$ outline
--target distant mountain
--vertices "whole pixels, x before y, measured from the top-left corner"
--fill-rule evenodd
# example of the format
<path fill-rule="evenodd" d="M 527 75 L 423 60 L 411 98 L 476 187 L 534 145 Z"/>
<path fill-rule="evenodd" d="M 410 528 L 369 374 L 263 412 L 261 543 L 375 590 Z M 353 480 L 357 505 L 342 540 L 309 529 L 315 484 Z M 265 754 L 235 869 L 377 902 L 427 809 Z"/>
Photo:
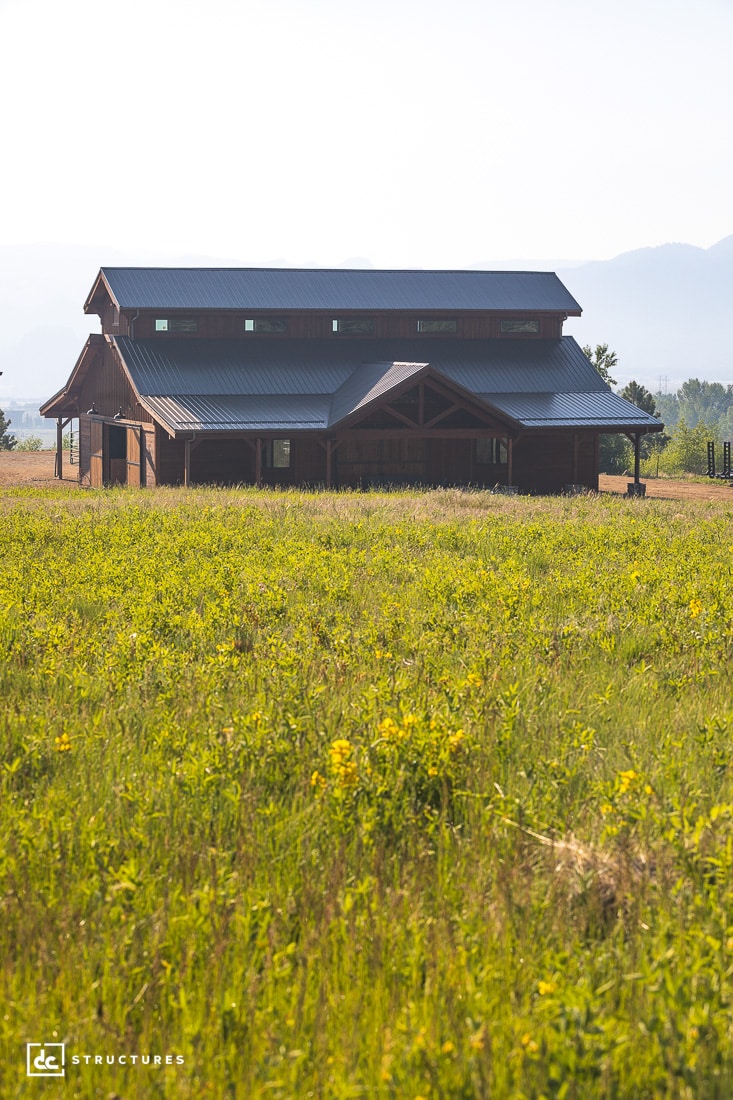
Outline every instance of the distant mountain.
<path fill-rule="evenodd" d="M 465 265 L 473 269 L 555 270 L 584 310 L 581 319 L 569 318 L 564 330 L 585 344 L 607 343 L 618 355 L 617 379 L 620 387 L 633 378 L 656 392 L 659 386 L 672 392 L 687 378 L 733 383 L 733 356 L 729 334 L 733 301 L 733 235 L 707 250 L 684 244 L 670 244 L 628 252 L 608 261 L 520 260 Z M 64 385 L 90 331 L 100 331 L 97 318 L 84 316 L 82 307 L 100 265 L 232 266 L 263 261 L 123 252 L 103 246 L 71 247 L 56 245 L 0 247 L 0 372 L 0 408 L 4 399 L 45 401 Z M 361 257 L 345 260 L 339 267 L 371 267 L 370 260 Z M 286 259 L 271 260 L 266 266 L 289 265 Z"/>
<path fill-rule="evenodd" d="M 67 380 L 89 333 L 100 331 L 99 318 L 83 314 L 83 306 L 100 266 L 166 266 L 226 266 L 237 262 L 208 257 L 128 253 L 105 246 L 69 246 L 40 244 L 27 246 L 0 246 L 0 372 L 0 408 L 4 399 L 44 401 L 58 391 Z"/>
<path fill-rule="evenodd" d="M 617 380 L 621 386 L 633 378 L 653 390 L 674 391 L 690 377 L 730 384 L 733 380 L 733 354 L 730 331 L 733 309 L 733 235 L 706 250 L 681 243 L 632 251 L 605 262 L 592 262 L 557 273 L 583 308 L 582 319 L 569 319 L 564 330 L 584 344 L 606 343 L 618 354 Z"/>

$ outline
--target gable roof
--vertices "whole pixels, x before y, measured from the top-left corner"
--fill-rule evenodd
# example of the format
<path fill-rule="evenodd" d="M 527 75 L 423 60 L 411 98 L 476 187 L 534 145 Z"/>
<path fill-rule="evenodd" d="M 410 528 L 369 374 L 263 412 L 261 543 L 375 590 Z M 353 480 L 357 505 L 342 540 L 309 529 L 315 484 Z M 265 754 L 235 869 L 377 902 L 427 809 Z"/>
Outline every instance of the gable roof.
<path fill-rule="evenodd" d="M 525 312 L 551 311 L 580 316 L 580 306 L 553 272 L 502 271 L 240 268 L 178 268 L 102 267 L 85 304 L 85 312 L 95 312 L 98 295 L 105 289 L 118 308 L 125 310 L 221 310 L 256 311 L 279 310 L 378 311 L 460 311 L 493 310 Z"/>
<path fill-rule="evenodd" d="M 199 339 L 134 340 L 118 336 L 111 341 L 132 384 L 146 409 L 170 432 L 329 430 L 335 428 L 356 412 L 428 372 L 470 395 L 489 412 L 500 415 L 509 427 L 540 428 L 582 426 L 621 430 L 660 431 L 661 423 L 611 391 L 571 337 L 554 340 L 510 341 L 484 340 L 439 340 L 426 347 L 425 339 L 275 341 L 264 339 L 203 340 Z"/>

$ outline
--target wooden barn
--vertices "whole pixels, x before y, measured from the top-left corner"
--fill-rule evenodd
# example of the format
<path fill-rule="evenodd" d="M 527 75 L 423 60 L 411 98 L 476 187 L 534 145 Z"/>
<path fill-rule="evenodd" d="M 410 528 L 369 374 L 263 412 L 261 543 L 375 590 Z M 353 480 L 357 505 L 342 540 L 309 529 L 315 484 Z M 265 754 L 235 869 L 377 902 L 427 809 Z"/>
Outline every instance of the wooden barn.
<path fill-rule="evenodd" d="M 598 488 L 599 434 L 621 431 L 638 443 L 644 433 L 662 430 L 660 422 L 610 391 L 571 336 L 563 336 L 563 322 L 581 309 L 555 274 L 542 272 L 408 271 L 285 269 L 102 268 L 83 308 L 101 319 L 101 333 L 90 335 L 65 387 L 40 408 L 43 415 L 57 419 L 60 476 L 62 430 L 71 419 L 79 420 L 79 479 L 89 486 L 205 483 L 366 487 L 390 484 L 516 486 L 523 492 L 558 492 L 569 484 Z"/>

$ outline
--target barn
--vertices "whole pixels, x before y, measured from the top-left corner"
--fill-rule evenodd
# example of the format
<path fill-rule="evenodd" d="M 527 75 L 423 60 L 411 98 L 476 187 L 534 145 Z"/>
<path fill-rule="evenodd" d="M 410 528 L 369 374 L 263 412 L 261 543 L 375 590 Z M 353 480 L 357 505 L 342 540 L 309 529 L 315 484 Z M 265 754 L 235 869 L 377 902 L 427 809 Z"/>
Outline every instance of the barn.
<path fill-rule="evenodd" d="M 638 454 L 641 436 L 662 429 L 660 422 L 612 392 L 562 326 L 568 317 L 580 315 L 580 306 L 553 272 L 109 267 L 101 269 L 84 304 L 85 313 L 99 316 L 102 330 L 89 336 L 64 388 L 42 405 L 41 414 L 56 420 L 58 437 L 57 473 L 62 474 L 61 434 L 70 419 L 79 421 L 79 480 L 89 486 L 217 483 L 344 488 L 402 485 L 517 486 L 521 492 L 553 493 L 570 484 L 598 488 L 599 434 L 617 431 L 631 436 Z"/>

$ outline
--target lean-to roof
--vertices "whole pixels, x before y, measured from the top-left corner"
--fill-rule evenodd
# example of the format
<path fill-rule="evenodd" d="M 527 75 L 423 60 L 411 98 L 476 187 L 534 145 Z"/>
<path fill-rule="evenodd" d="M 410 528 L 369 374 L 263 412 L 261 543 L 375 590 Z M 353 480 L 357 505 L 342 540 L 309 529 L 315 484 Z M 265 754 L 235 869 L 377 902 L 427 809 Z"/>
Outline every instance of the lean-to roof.
<path fill-rule="evenodd" d="M 174 339 L 133 340 L 117 336 L 112 342 L 142 403 L 170 432 L 331 430 L 363 408 L 427 371 L 471 395 L 489 411 L 501 414 L 510 425 L 527 428 L 593 427 L 617 430 L 658 431 L 661 423 L 611 391 L 586 358 L 574 339 L 509 341 L 487 340 L 271 340 L 260 338 L 230 340 Z"/>

